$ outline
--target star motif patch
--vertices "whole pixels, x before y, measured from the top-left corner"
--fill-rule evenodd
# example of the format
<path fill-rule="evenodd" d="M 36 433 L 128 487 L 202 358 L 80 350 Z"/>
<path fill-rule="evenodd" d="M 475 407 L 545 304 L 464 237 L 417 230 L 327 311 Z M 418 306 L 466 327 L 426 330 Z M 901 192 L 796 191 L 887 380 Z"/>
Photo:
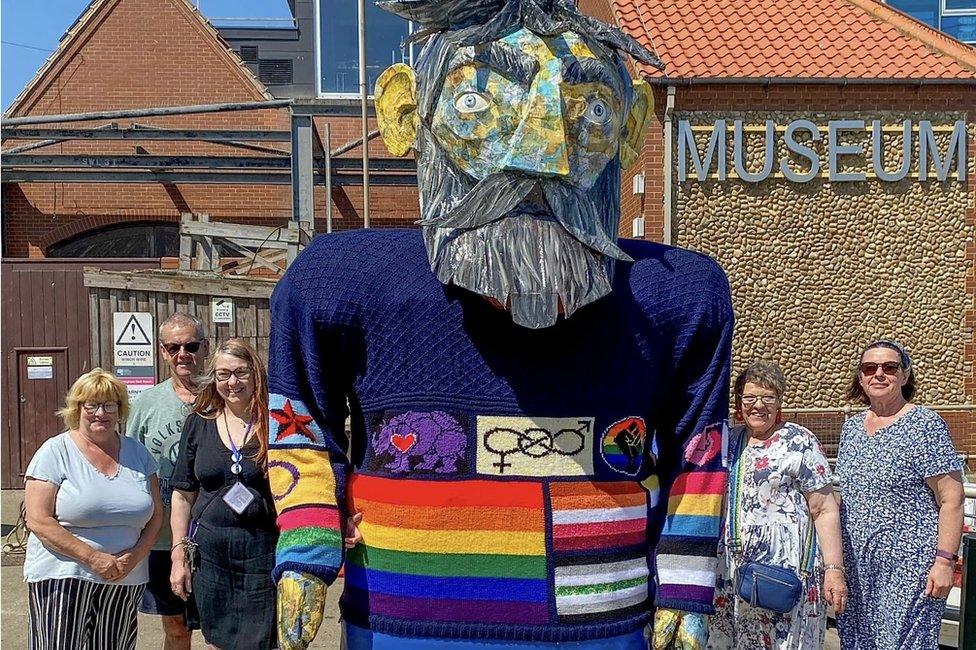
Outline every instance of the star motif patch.
<path fill-rule="evenodd" d="M 286 399 L 284 403 L 280 409 L 271 409 L 268 414 L 278 423 L 278 427 L 276 439 L 281 440 L 292 436 L 299 435 L 306 437 L 310 442 L 317 442 L 316 436 L 311 430 L 309 426 L 313 421 L 312 416 L 296 413 L 292 405 L 291 400 Z"/>

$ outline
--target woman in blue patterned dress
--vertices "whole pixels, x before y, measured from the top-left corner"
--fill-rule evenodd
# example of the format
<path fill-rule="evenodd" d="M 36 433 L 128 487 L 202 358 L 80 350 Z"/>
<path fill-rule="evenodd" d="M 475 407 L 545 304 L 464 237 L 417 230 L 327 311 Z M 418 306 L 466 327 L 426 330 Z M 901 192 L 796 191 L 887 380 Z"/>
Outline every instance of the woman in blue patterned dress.
<path fill-rule="evenodd" d="M 841 514 L 845 564 L 851 593 L 847 611 L 837 618 L 842 650 L 924 650 L 937 648 L 941 619 L 951 584 L 962 527 L 963 492 L 961 475 L 962 463 L 954 448 L 946 423 L 934 412 L 910 403 L 915 391 L 915 378 L 910 357 L 901 345 L 889 340 L 879 340 L 865 348 L 848 392 L 849 400 L 867 405 L 869 410 L 846 421 L 843 428 L 837 466 L 842 491 Z"/>
<path fill-rule="evenodd" d="M 733 388 L 737 418 L 745 424 L 732 430 L 730 449 L 740 460 L 742 478 L 731 478 L 726 500 L 728 511 L 718 553 L 718 573 L 715 603 L 716 613 L 710 620 L 707 650 L 822 650 L 824 641 L 827 602 L 842 612 L 847 596 L 844 574 L 838 510 L 826 456 L 814 434 L 798 424 L 780 421 L 780 408 L 786 384 L 782 371 L 774 363 L 756 362 L 739 375 Z M 803 585 L 803 595 L 790 612 L 782 613 L 750 605 L 738 596 L 736 578 L 743 561 L 755 561 L 787 568 L 796 572 Z M 732 499 L 733 480 L 738 487 L 739 497 Z M 736 536 L 728 532 L 737 527 L 741 532 Z M 817 544 L 812 544 L 809 536 L 815 536 Z"/>

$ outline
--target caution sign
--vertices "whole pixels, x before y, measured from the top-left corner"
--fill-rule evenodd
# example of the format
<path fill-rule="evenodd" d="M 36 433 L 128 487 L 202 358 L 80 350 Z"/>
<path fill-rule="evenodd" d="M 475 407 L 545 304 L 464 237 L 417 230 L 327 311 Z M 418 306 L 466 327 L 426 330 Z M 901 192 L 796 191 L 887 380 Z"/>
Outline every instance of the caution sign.
<path fill-rule="evenodd" d="M 145 312 L 115 312 L 113 316 L 114 359 L 115 375 L 127 386 L 130 398 L 155 385 L 155 339 L 152 314 Z"/>

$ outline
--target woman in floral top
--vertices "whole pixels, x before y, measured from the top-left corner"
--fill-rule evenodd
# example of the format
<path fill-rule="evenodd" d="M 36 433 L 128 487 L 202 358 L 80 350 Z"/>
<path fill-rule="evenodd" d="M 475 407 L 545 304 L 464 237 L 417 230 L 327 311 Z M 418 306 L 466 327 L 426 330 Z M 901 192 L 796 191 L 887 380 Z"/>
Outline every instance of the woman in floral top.
<path fill-rule="evenodd" d="M 782 371 L 774 363 L 758 362 L 749 366 L 735 381 L 734 392 L 736 415 L 746 425 L 732 430 L 730 452 L 741 455 L 743 470 L 737 505 L 738 513 L 727 512 L 722 539 L 719 546 L 715 615 L 711 618 L 707 648 L 753 650 L 764 648 L 799 650 L 823 648 L 826 623 L 825 602 L 842 612 L 848 593 L 845 583 L 837 502 L 834 498 L 829 465 L 817 438 L 808 430 L 794 423 L 780 421 L 780 405 L 786 386 Z M 737 595 L 736 576 L 740 565 L 749 560 L 793 569 L 803 583 L 805 595 L 792 611 L 785 614 L 749 605 Z M 810 574 L 802 567 L 811 525 L 815 528 L 814 567 Z M 728 524 L 736 516 L 739 523 L 739 551 L 734 552 Z M 735 478 L 731 478 L 726 500 L 728 505 Z"/>

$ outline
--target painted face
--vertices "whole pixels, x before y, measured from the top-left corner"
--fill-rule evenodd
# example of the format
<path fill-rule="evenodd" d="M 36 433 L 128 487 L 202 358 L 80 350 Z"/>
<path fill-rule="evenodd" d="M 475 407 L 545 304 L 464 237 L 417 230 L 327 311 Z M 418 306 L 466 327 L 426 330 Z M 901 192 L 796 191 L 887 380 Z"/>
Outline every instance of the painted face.
<path fill-rule="evenodd" d="M 227 354 L 218 354 L 214 362 L 214 377 L 218 394 L 222 397 L 227 404 L 248 404 L 254 392 L 254 379 L 252 367 L 246 360 Z"/>
<path fill-rule="evenodd" d="M 780 406 L 779 399 L 773 389 L 751 382 L 746 382 L 740 399 L 743 418 L 748 429 L 753 436 L 761 436 L 768 432 L 775 424 L 776 415 Z"/>
<path fill-rule="evenodd" d="M 871 402 L 880 401 L 886 401 L 901 395 L 901 389 L 908 380 L 908 374 L 902 366 L 900 356 L 897 351 L 884 347 L 876 347 L 866 351 L 861 360 L 861 367 L 865 368 L 865 364 L 872 364 L 877 367 L 873 373 L 866 374 L 863 370 L 859 371 L 859 380 L 862 387 Z M 886 372 L 884 364 L 888 364 L 890 370 Z M 897 363 L 897 367 L 890 365 Z"/>
<path fill-rule="evenodd" d="M 554 37 L 541 37 L 524 28 L 488 45 L 459 49 L 449 65 L 431 121 L 431 130 L 453 162 L 477 181 L 499 171 L 515 171 L 558 178 L 583 189 L 592 187 L 611 159 L 618 155 L 625 116 L 621 102 L 624 84 L 609 54 L 570 31 Z"/>

